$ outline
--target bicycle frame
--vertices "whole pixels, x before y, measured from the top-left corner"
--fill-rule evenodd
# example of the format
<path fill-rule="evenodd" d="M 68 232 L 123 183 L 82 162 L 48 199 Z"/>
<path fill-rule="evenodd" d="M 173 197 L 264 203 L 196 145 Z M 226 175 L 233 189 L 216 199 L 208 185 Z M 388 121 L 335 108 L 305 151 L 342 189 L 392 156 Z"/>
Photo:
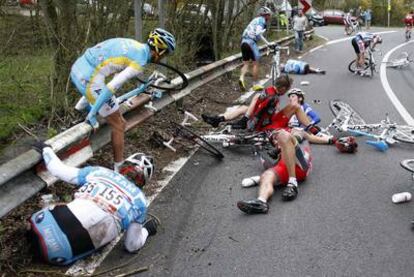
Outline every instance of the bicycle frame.
<path fill-rule="evenodd" d="M 397 68 L 401 68 L 407 66 L 412 62 L 414 61 L 414 60 L 411 59 L 409 54 L 406 52 L 402 52 L 401 55 L 405 57 L 388 62 L 387 63 L 387 67 Z"/>
<path fill-rule="evenodd" d="M 270 52 L 271 53 L 273 54 L 271 67 L 271 71 L 272 85 L 275 85 L 275 80 L 281 75 L 280 66 L 280 54 L 281 50 L 287 50 L 287 55 L 289 56 L 290 53 L 289 48 L 290 47 L 275 46 L 274 47 L 270 47 L 269 46 L 267 56 Z"/>

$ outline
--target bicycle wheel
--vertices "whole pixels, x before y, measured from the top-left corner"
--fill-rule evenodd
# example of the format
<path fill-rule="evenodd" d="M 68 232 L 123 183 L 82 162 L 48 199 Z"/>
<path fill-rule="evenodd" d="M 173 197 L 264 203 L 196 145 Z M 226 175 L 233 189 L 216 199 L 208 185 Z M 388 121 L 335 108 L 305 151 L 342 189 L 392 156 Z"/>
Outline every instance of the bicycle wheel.
<path fill-rule="evenodd" d="M 276 64 L 272 64 L 271 69 L 271 75 L 272 81 L 272 85 L 275 86 L 275 83 L 278 76 L 278 71 L 276 67 L 278 66 Z"/>
<path fill-rule="evenodd" d="M 355 73 L 357 69 L 356 62 L 356 60 L 352 60 L 348 66 L 348 68 L 351 73 Z M 364 63 L 364 68 L 362 69 L 366 70 L 369 66 L 369 64 L 370 64 L 368 59 L 366 59 Z"/>
<path fill-rule="evenodd" d="M 409 172 L 414 173 L 414 159 L 405 159 L 407 160 L 402 160 L 400 163 L 401 166 L 408 171 L 411 171 Z"/>
<path fill-rule="evenodd" d="M 329 104 L 330 108 L 330 109 L 336 118 L 340 112 L 343 116 L 347 116 L 350 115 L 351 117 L 349 123 L 351 125 L 361 125 L 366 124 L 365 120 L 362 117 L 351 105 L 341 100 L 337 99 L 334 100 L 331 100 Z"/>
<path fill-rule="evenodd" d="M 393 136 L 393 138 L 397 140 L 398 141 L 406 143 L 414 144 L 414 126 L 404 125 L 397 125 L 395 128 L 395 132 Z"/>
<path fill-rule="evenodd" d="M 147 65 L 144 70 L 143 74 L 145 78 L 137 78 L 140 83 L 146 83 L 148 78 L 152 73 L 156 70 L 163 73 L 169 80 L 174 80 L 178 78 L 179 85 L 168 83 L 170 82 L 164 82 L 160 85 L 151 84 L 148 86 L 155 88 L 168 91 L 176 91 L 181 90 L 188 86 L 189 83 L 187 78 L 184 73 L 173 67 L 164 63 L 160 62 L 158 63 L 152 63 Z"/>
<path fill-rule="evenodd" d="M 216 158 L 221 160 L 224 156 L 221 151 L 220 151 L 215 147 L 202 138 L 200 136 L 190 129 L 177 123 L 172 121 L 171 123 L 173 127 L 174 127 L 176 131 L 176 135 L 180 137 L 188 140 L 198 145 L 205 150 L 211 154 Z"/>

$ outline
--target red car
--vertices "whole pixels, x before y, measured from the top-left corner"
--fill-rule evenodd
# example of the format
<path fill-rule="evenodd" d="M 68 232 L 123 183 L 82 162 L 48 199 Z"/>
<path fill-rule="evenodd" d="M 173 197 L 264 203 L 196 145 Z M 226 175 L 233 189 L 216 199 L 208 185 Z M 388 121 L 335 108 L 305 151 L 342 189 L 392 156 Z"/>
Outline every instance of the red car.
<path fill-rule="evenodd" d="M 34 5 L 37 4 L 37 0 L 19 0 L 19 5 L 22 6 Z"/>
<path fill-rule="evenodd" d="M 343 17 L 345 16 L 345 12 L 340 10 L 324 10 L 321 14 L 324 20 L 325 24 L 339 24 L 343 25 L 344 23 Z"/>

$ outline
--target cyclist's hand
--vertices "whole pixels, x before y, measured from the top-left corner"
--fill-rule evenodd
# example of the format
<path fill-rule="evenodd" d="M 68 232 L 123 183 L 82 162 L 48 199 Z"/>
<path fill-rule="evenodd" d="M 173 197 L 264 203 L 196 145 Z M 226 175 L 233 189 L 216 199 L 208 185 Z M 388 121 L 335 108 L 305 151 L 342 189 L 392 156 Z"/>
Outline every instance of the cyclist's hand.
<path fill-rule="evenodd" d="M 37 141 L 32 144 L 32 148 L 40 154 L 44 153 L 43 152 L 43 149 L 47 147 L 49 147 L 51 146 L 47 144 L 43 141 Z"/>
<path fill-rule="evenodd" d="M 90 114 L 89 113 L 85 121 L 92 126 L 94 130 L 98 129 L 99 127 L 99 123 L 96 118 L 96 115 Z"/>

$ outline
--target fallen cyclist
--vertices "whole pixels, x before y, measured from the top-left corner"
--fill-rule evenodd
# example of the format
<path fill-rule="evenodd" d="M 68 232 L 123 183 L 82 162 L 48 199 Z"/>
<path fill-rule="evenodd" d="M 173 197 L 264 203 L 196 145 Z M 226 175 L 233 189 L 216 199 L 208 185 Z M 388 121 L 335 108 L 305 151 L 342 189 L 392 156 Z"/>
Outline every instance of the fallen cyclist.
<path fill-rule="evenodd" d="M 95 166 L 89 166 L 82 168 L 67 166 L 60 160 L 49 146 L 41 142 L 34 144 L 34 147 L 42 155 L 46 166 L 50 173 L 65 182 L 76 185 L 79 189 L 74 195 L 74 200 L 68 203 L 63 203 L 47 207 L 33 214 L 29 220 L 30 226 L 29 234 L 33 242 L 36 252 L 48 262 L 58 265 L 66 265 L 93 253 L 113 240 L 124 231 L 126 231 L 124 246 L 128 252 L 134 252 L 140 249 L 145 243 L 148 237 L 156 234 L 158 222 L 154 217 L 147 220 L 147 212 L 148 202 L 139 187 L 144 185 L 150 180 L 154 170 L 152 157 L 139 153 L 128 158 L 119 173 L 103 167 Z"/>
<path fill-rule="evenodd" d="M 285 64 L 281 64 L 280 67 L 281 71 L 285 73 L 294 74 L 298 74 L 303 75 L 312 73 L 317 74 L 322 74 L 322 75 L 326 74 L 326 71 L 319 68 L 315 68 L 310 66 L 309 63 L 307 63 L 303 61 L 291 59 L 288 59 Z"/>

